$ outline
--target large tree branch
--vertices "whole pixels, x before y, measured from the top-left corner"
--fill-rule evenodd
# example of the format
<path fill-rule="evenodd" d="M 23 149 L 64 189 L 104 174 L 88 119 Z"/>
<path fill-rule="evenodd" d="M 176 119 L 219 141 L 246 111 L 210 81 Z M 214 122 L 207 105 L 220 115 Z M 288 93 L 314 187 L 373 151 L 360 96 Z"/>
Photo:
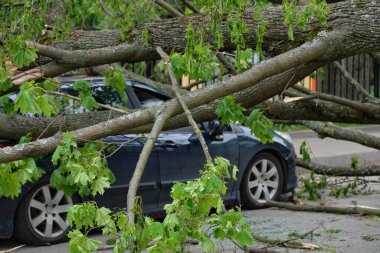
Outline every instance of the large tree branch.
<path fill-rule="evenodd" d="M 318 134 L 322 138 L 326 137 L 330 137 L 336 139 L 344 140 L 357 143 L 365 146 L 374 148 L 380 150 L 380 138 L 363 132 L 360 130 L 356 130 L 348 128 L 339 127 L 331 123 L 323 123 L 316 121 L 295 120 L 293 121 L 282 122 L 284 123 L 291 124 L 298 124 L 303 125 L 311 129 Z"/>
<path fill-rule="evenodd" d="M 329 121 L 351 123 L 380 124 L 380 119 L 372 117 L 349 107 L 335 104 L 330 102 L 314 99 L 316 100 L 305 100 L 286 103 L 281 101 L 267 101 L 255 107 L 263 110 L 267 117 L 280 120 L 308 120 Z M 0 124 L 0 138 L 7 138 L 18 139 L 29 132 L 35 137 L 38 137 L 45 128 L 51 124 L 44 136 L 47 137 L 54 135 L 57 131 L 71 131 L 96 124 L 122 115 L 103 111 L 98 112 L 92 112 L 76 115 L 65 115 L 56 120 L 56 118 L 39 118 L 0 114 L 0 122 L 9 122 L 6 124 Z M 274 93 L 280 94 L 290 79 L 289 87 L 296 83 L 324 63 L 312 63 L 307 65 L 297 67 L 285 72 L 266 79 L 253 86 L 233 94 L 239 103 L 248 108 L 259 103 L 269 97 Z M 204 122 L 216 118 L 215 111 L 217 105 L 217 101 L 213 101 L 212 103 L 192 109 L 191 112 L 197 122 Z M 165 126 L 164 130 L 185 126 L 188 122 L 185 115 L 182 114 L 170 119 Z M 153 125 L 149 124 L 135 129 L 126 129 L 119 134 L 134 133 L 148 133 Z"/>
<path fill-rule="evenodd" d="M 266 116 L 274 120 L 287 121 L 301 120 L 324 121 L 328 122 L 328 121 L 344 123 L 369 124 L 380 124 L 380 119 L 367 114 L 352 108 L 330 102 L 317 99 L 310 100 L 300 100 L 291 102 L 275 101 L 267 101 L 255 107 L 262 110 Z"/>
<path fill-rule="evenodd" d="M 376 104 L 368 103 L 364 103 L 344 98 L 329 94 L 318 92 L 312 91 L 306 88 L 299 85 L 295 85 L 294 87 L 295 89 L 308 95 L 311 95 L 323 100 L 328 101 L 342 105 L 347 106 L 367 114 L 368 115 L 378 118 L 380 117 L 380 105 Z"/>
<path fill-rule="evenodd" d="M 43 137 L 48 137 L 53 135 L 59 131 L 71 131 L 97 124 L 123 115 L 115 113 L 111 113 L 107 111 L 97 111 L 79 114 L 69 115 L 61 115 L 57 121 L 57 117 L 29 117 L 18 115 L 10 115 L 0 114 L 0 122 L 8 122 L 8 124 L 0 124 L 0 138 L 10 139 L 14 139 L 18 140 L 21 136 L 31 133 L 33 137 L 37 137 L 48 127 Z M 291 80 L 290 86 L 309 74 L 323 63 L 312 63 L 305 66 L 299 66 L 283 73 L 272 76 L 260 82 L 256 85 L 233 94 L 239 103 L 241 103 L 246 107 L 250 107 L 271 96 L 270 94 L 282 92 L 286 84 Z M 216 118 L 215 112 L 218 100 L 191 110 L 197 122 L 205 122 Z M 184 113 L 170 119 L 165 126 L 165 129 L 171 129 L 181 127 L 186 125 L 188 121 Z M 148 133 L 153 125 L 148 125 L 137 129 L 127 129 L 117 134 L 136 133 Z M 351 113 L 346 115 L 353 115 Z"/>
<path fill-rule="evenodd" d="M 137 191 L 145 168 L 148 160 L 158 137 L 164 126 L 167 119 L 174 113 L 175 106 L 176 105 L 172 104 L 167 106 L 163 106 L 157 113 L 157 117 L 155 118 L 155 122 L 141 153 L 132 177 L 130 181 L 128 190 L 127 199 L 127 205 L 128 223 L 134 224 L 135 220 L 135 214 L 132 209 L 134 208 Z"/>
<path fill-rule="evenodd" d="M 269 77 L 280 73 L 292 68 L 312 61 L 322 55 L 328 55 L 335 51 L 330 42 L 342 39 L 341 34 L 334 32 L 329 33 L 325 33 L 316 39 L 286 53 L 264 61 L 245 72 L 226 81 L 215 83 L 201 90 L 190 93 L 183 96 L 185 102 L 190 109 L 200 105 L 209 103 L 214 100 L 219 98 L 245 89 Z M 134 113 L 89 127 L 78 130 L 72 132 L 74 139 L 79 142 L 94 140 L 117 133 L 129 128 L 130 129 L 152 123 L 159 108 L 159 105 L 145 110 Z M 58 134 L 49 138 L 25 144 L 21 144 L 11 147 L 0 149 L 0 162 L 8 162 L 25 158 L 43 153 L 51 153 L 59 143 L 62 135 Z M 173 104 L 176 108 L 175 115 L 181 112 L 178 106 L 178 100 L 173 100 L 166 102 L 169 106 Z M 266 97 L 263 96 L 261 102 L 277 94 L 273 90 L 268 92 Z M 282 88 L 285 89 L 288 84 Z"/>
<path fill-rule="evenodd" d="M 351 167 L 337 166 L 332 166 L 320 164 L 316 163 L 312 161 L 305 161 L 299 158 L 297 158 L 296 164 L 300 167 L 313 171 L 317 174 L 320 174 L 330 176 L 379 176 L 380 174 L 380 165 L 373 165 L 363 166 L 356 169 L 352 169 Z"/>

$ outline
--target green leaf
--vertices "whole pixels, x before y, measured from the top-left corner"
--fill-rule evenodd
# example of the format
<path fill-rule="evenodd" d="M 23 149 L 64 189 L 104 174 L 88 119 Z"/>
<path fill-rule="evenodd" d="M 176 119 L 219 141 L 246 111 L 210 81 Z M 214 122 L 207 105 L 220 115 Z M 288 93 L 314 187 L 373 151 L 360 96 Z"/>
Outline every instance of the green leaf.
<path fill-rule="evenodd" d="M 88 95 L 86 96 L 82 96 L 81 98 L 81 102 L 82 106 L 91 111 L 95 109 L 99 108 L 99 104 L 96 101 L 92 95 Z"/>
<path fill-rule="evenodd" d="M 300 147 L 300 155 L 302 155 L 302 160 L 308 162 L 310 161 L 310 150 L 306 141 L 307 140 L 303 140 L 303 141 Z"/>
<path fill-rule="evenodd" d="M 4 68 L 0 68 L 0 91 L 4 91 L 8 89 L 9 88 L 5 88 L 10 85 L 11 87 L 12 85 L 12 81 L 11 83 L 8 79 L 10 75 L 10 72 L 6 69 Z"/>
<path fill-rule="evenodd" d="M 23 114 L 31 113 L 36 114 L 41 114 L 41 110 L 37 102 L 36 89 L 37 88 L 33 86 L 33 82 L 30 82 L 23 84 L 20 89 L 20 92 L 17 97 L 14 103 L 14 109 L 19 111 Z"/>
<path fill-rule="evenodd" d="M 98 193 L 101 195 L 104 193 L 105 189 L 110 187 L 110 183 L 108 178 L 106 177 L 100 177 L 93 181 L 91 189 L 92 189 L 92 194 L 95 195 Z"/>
<path fill-rule="evenodd" d="M 149 226 L 148 228 L 149 232 L 150 233 L 153 240 L 156 241 L 160 239 L 164 236 L 164 228 L 162 223 L 156 222 L 152 222 Z"/>
<path fill-rule="evenodd" d="M 21 184 L 18 177 L 17 173 L 0 173 L 0 196 L 9 197 L 13 198 L 18 196 L 21 191 Z"/>
<path fill-rule="evenodd" d="M 82 171 L 78 173 L 74 178 L 74 183 L 80 183 L 82 185 L 86 185 L 90 180 L 90 179 L 86 173 L 87 172 Z"/>
<path fill-rule="evenodd" d="M 236 66 L 238 70 L 246 69 L 247 68 L 251 65 L 250 61 L 253 57 L 253 50 L 250 48 L 243 50 L 239 48 L 237 48 L 236 62 Z"/>
<path fill-rule="evenodd" d="M 9 98 L 9 95 L 2 95 L 4 96 L 0 96 L 0 106 L 4 107 L 3 108 L 4 113 L 7 114 L 11 114 L 14 110 L 13 104 L 11 102 Z"/>
<path fill-rule="evenodd" d="M 112 67 L 112 68 L 105 73 L 105 83 L 110 86 L 117 91 L 121 98 L 123 102 L 127 102 L 128 101 L 128 97 L 126 93 L 126 81 L 122 72 L 121 69 Z"/>
<path fill-rule="evenodd" d="M 232 122 L 238 122 L 242 123 L 243 122 L 245 117 L 244 114 L 245 108 L 244 108 L 240 105 L 242 104 L 236 103 L 234 96 L 228 96 L 219 102 L 217 107 L 216 112 L 218 116 L 221 120 L 224 125 L 228 125 Z"/>
<path fill-rule="evenodd" d="M 247 231 L 246 230 L 242 230 L 237 234 L 236 238 L 235 238 L 238 244 L 243 247 L 249 245 L 251 245 L 253 243 L 253 239 L 251 234 Z"/>
<path fill-rule="evenodd" d="M 12 87 L 13 86 L 12 82 L 8 80 L 3 80 L 5 81 L 0 81 L 0 91 L 6 91 Z M 0 72 L 1 74 L 1 70 Z M 1 79 L 1 75 L 0 77 Z"/>
<path fill-rule="evenodd" d="M 253 111 L 252 111 L 248 118 L 246 122 L 246 126 L 250 128 L 252 134 L 253 134 L 258 138 L 259 138 L 261 142 L 265 144 L 267 142 L 273 142 L 273 137 L 275 136 L 271 129 L 273 126 L 272 122 L 267 118 L 263 115 L 264 114 L 257 109 Z"/>
<path fill-rule="evenodd" d="M 55 108 L 53 103 L 50 103 L 54 100 L 50 96 L 45 94 L 46 95 L 39 96 L 38 99 L 38 105 L 42 112 L 45 116 L 50 117 L 50 116 L 58 113 L 58 112 L 57 108 Z"/>
<path fill-rule="evenodd" d="M 111 210 L 107 208 L 103 207 L 102 207 L 98 209 L 96 215 L 95 220 L 98 226 L 103 226 L 108 223 L 111 219 L 110 212 L 111 214 Z M 123 227 L 125 227 L 127 225 L 125 222 Z"/>
<path fill-rule="evenodd" d="M 201 246 L 203 251 L 206 252 L 214 252 L 216 250 L 216 246 L 214 242 L 209 238 L 208 237 L 204 237 L 200 240 L 200 244 Z"/>
<path fill-rule="evenodd" d="M 85 80 L 79 79 L 80 80 L 76 80 L 72 87 L 72 89 L 82 91 L 89 91 L 91 90 L 91 86 L 89 82 Z"/>
<path fill-rule="evenodd" d="M 20 67 L 28 66 L 31 62 L 34 62 L 37 58 L 36 49 L 27 47 L 26 46 L 22 48 L 19 48 L 15 54 L 12 54 L 11 59 L 12 62 L 15 66 Z"/>
<path fill-rule="evenodd" d="M 233 169 L 232 173 L 232 177 L 236 182 L 237 178 L 237 175 L 238 171 L 239 171 L 237 166 L 234 166 Z"/>

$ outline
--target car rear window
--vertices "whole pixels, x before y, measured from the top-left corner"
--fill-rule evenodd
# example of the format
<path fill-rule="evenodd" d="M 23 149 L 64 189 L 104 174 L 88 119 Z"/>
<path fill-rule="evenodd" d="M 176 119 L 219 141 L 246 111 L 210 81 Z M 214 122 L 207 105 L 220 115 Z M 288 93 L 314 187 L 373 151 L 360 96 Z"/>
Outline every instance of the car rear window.
<path fill-rule="evenodd" d="M 122 100 L 120 96 L 112 87 L 108 86 L 96 86 L 92 88 L 92 94 L 94 98 L 98 103 L 112 106 L 118 108 L 122 106 L 126 107 L 129 109 L 133 108 L 129 100 L 125 104 Z M 79 101 L 70 100 L 64 104 L 63 110 L 66 110 L 66 113 L 71 114 L 81 113 L 89 111 L 81 105 Z M 78 96 L 78 92 L 74 90 L 70 89 L 66 91 L 64 91 L 73 96 Z M 99 108 L 97 110 L 103 110 L 105 109 Z"/>

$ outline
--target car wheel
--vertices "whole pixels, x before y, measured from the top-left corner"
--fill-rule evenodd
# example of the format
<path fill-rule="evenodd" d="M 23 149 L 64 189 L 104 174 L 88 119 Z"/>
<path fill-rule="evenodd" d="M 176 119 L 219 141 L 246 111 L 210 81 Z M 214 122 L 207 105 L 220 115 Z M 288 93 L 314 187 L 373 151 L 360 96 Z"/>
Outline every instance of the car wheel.
<path fill-rule="evenodd" d="M 31 244 L 60 243 L 67 239 L 66 234 L 69 228 L 67 220 L 67 209 L 72 206 L 76 202 L 73 197 L 65 195 L 63 191 L 57 190 L 50 185 L 46 184 L 37 187 L 27 194 L 27 195 L 22 201 L 18 208 L 15 221 L 15 237 L 19 240 L 26 243 Z"/>
<path fill-rule="evenodd" d="M 242 203 L 245 208 L 253 209 L 262 208 L 266 206 L 265 204 L 267 199 L 272 200 L 276 200 L 282 191 L 284 179 L 284 174 L 283 169 L 279 160 L 273 155 L 269 153 L 261 153 L 255 156 L 250 164 L 246 169 L 242 180 L 241 187 L 241 197 Z"/>

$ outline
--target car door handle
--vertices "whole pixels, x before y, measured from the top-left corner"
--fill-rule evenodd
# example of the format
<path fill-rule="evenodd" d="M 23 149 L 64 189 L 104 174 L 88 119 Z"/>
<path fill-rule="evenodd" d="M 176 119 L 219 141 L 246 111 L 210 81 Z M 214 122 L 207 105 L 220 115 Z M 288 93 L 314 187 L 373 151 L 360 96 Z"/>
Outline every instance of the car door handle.
<path fill-rule="evenodd" d="M 177 145 L 172 141 L 165 141 L 162 145 L 161 143 L 161 147 L 165 148 L 168 151 L 172 151 L 177 148 Z"/>

